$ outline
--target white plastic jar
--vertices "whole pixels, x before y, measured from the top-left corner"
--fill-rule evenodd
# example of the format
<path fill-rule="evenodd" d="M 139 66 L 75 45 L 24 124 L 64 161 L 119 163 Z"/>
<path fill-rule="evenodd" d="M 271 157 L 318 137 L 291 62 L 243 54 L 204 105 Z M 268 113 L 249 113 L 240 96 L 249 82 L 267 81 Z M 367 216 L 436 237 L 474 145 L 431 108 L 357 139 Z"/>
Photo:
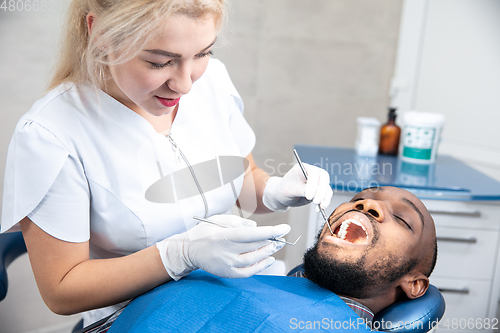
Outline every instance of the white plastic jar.
<path fill-rule="evenodd" d="M 380 121 L 375 118 L 369 117 L 357 117 L 358 130 L 355 145 L 357 155 L 362 156 L 376 156 L 378 151 L 379 136 L 380 130 Z"/>
<path fill-rule="evenodd" d="M 404 114 L 403 121 L 404 122 L 399 153 L 401 159 L 414 163 L 431 163 L 435 162 L 438 146 L 445 121 L 445 117 L 443 114 L 409 111 Z"/>

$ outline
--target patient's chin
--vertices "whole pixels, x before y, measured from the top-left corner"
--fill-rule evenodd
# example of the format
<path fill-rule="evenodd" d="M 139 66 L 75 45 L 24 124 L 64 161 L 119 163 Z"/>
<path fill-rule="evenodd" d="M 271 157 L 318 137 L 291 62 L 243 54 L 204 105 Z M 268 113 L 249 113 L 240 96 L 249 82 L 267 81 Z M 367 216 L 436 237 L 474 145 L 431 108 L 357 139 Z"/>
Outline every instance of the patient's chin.
<path fill-rule="evenodd" d="M 369 293 L 373 291 L 378 281 L 374 281 L 372 275 L 365 268 L 364 257 L 353 263 L 341 262 L 334 259 L 326 258 L 318 254 L 317 247 L 313 247 L 307 251 L 304 257 L 305 276 L 312 281 L 322 287 L 331 290 L 337 294 L 347 296 L 359 298 L 366 298 L 370 296 Z"/>
<path fill-rule="evenodd" d="M 314 247 L 309 249 L 304 256 L 304 262 L 305 274 L 307 278 L 324 288 L 328 289 L 340 295 L 348 296 L 358 298 L 369 298 L 378 295 L 383 289 L 396 287 L 395 282 L 409 272 L 417 265 L 417 260 L 413 259 L 408 259 L 388 254 L 384 258 L 380 258 L 367 269 L 366 264 L 365 255 L 353 262 L 342 261 L 322 255 L 318 250 L 318 243 Z"/>

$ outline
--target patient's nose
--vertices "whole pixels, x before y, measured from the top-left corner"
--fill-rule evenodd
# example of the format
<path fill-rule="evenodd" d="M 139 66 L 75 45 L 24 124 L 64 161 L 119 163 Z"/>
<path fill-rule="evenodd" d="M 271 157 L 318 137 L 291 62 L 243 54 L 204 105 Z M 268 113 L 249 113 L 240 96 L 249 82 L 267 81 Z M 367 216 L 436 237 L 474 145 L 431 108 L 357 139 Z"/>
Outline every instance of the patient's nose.
<path fill-rule="evenodd" d="M 384 212 L 383 206 L 382 202 L 375 200 L 367 199 L 363 199 L 365 200 L 356 201 L 355 204 L 355 208 L 366 213 L 370 215 L 374 218 L 379 222 L 383 222 L 385 217 Z"/>

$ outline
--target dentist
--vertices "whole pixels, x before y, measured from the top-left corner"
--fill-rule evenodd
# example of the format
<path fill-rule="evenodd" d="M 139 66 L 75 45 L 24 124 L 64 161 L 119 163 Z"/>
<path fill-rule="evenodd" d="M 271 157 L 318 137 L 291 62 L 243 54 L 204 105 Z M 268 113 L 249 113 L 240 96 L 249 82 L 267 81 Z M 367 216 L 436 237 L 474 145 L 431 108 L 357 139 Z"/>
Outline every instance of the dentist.
<path fill-rule="evenodd" d="M 268 239 L 283 237 L 291 229 L 286 225 L 258 227 L 253 221 L 227 214 L 235 204 L 236 197 L 253 196 L 256 202 L 253 213 L 284 211 L 291 207 L 313 202 L 326 208 L 332 195 L 327 172 L 306 164 L 309 179 L 307 183 L 297 165 L 282 177 L 271 177 L 256 165 L 251 153 L 256 137 L 242 115 L 243 104 L 222 63 L 210 57 L 225 15 L 224 0 L 72 0 L 60 59 L 46 96 L 36 102 L 18 123 L 9 147 L 5 177 L 1 232 L 22 230 L 39 290 L 46 304 L 53 312 L 64 315 L 82 312 L 87 325 L 113 313 L 132 298 L 170 280 L 177 280 L 199 268 L 222 277 L 240 278 L 254 275 L 273 263 L 273 256 L 283 245 Z M 247 172 L 233 183 L 215 187 L 208 184 L 213 177 L 206 176 L 196 166 L 221 156 L 236 156 L 249 161 Z M 172 190 L 156 195 L 166 199 L 162 202 L 151 201 L 145 194 L 159 179 L 167 182 Z M 205 223 L 196 224 L 192 216 L 205 216 L 227 228 Z"/>

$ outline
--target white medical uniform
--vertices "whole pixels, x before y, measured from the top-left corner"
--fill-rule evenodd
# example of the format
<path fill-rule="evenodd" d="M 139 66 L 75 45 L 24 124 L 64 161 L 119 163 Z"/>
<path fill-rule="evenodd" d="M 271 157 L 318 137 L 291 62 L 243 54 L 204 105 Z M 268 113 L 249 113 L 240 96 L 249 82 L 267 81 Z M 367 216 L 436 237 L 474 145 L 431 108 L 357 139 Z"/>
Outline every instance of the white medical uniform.
<path fill-rule="evenodd" d="M 194 226 L 193 215 L 205 217 L 205 205 L 200 194 L 164 203 L 152 202 L 145 197 L 145 193 L 152 184 L 181 170 L 188 170 L 185 162 L 165 135 L 158 134 L 149 122 L 102 91 L 72 84 L 65 84 L 56 88 L 34 104 L 18 123 L 9 147 L 5 175 L 1 232 L 20 230 L 18 222 L 26 216 L 47 233 L 59 239 L 70 242 L 83 242 L 90 240 L 90 258 L 111 258 L 130 254 L 153 245 L 157 242 Z M 231 81 L 224 65 L 219 60 L 211 59 L 205 72 L 199 80 L 194 83 L 190 92 L 182 97 L 170 134 L 191 165 L 214 160 L 218 156 L 233 156 L 246 157 L 254 147 L 255 135 L 243 117 L 243 103 Z M 226 179 L 217 187 L 205 193 L 208 209 L 208 216 L 227 212 L 235 204 L 235 193 Z M 85 326 L 114 312 L 120 305 L 84 313 Z M 184 185 L 193 187 L 193 179 L 189 177 L 181 184 L 178 176 L 174 185 L 174 199 L 182 190 Z M 241 190 L 242 176 L 233 182 L 237 193 Z"/>

